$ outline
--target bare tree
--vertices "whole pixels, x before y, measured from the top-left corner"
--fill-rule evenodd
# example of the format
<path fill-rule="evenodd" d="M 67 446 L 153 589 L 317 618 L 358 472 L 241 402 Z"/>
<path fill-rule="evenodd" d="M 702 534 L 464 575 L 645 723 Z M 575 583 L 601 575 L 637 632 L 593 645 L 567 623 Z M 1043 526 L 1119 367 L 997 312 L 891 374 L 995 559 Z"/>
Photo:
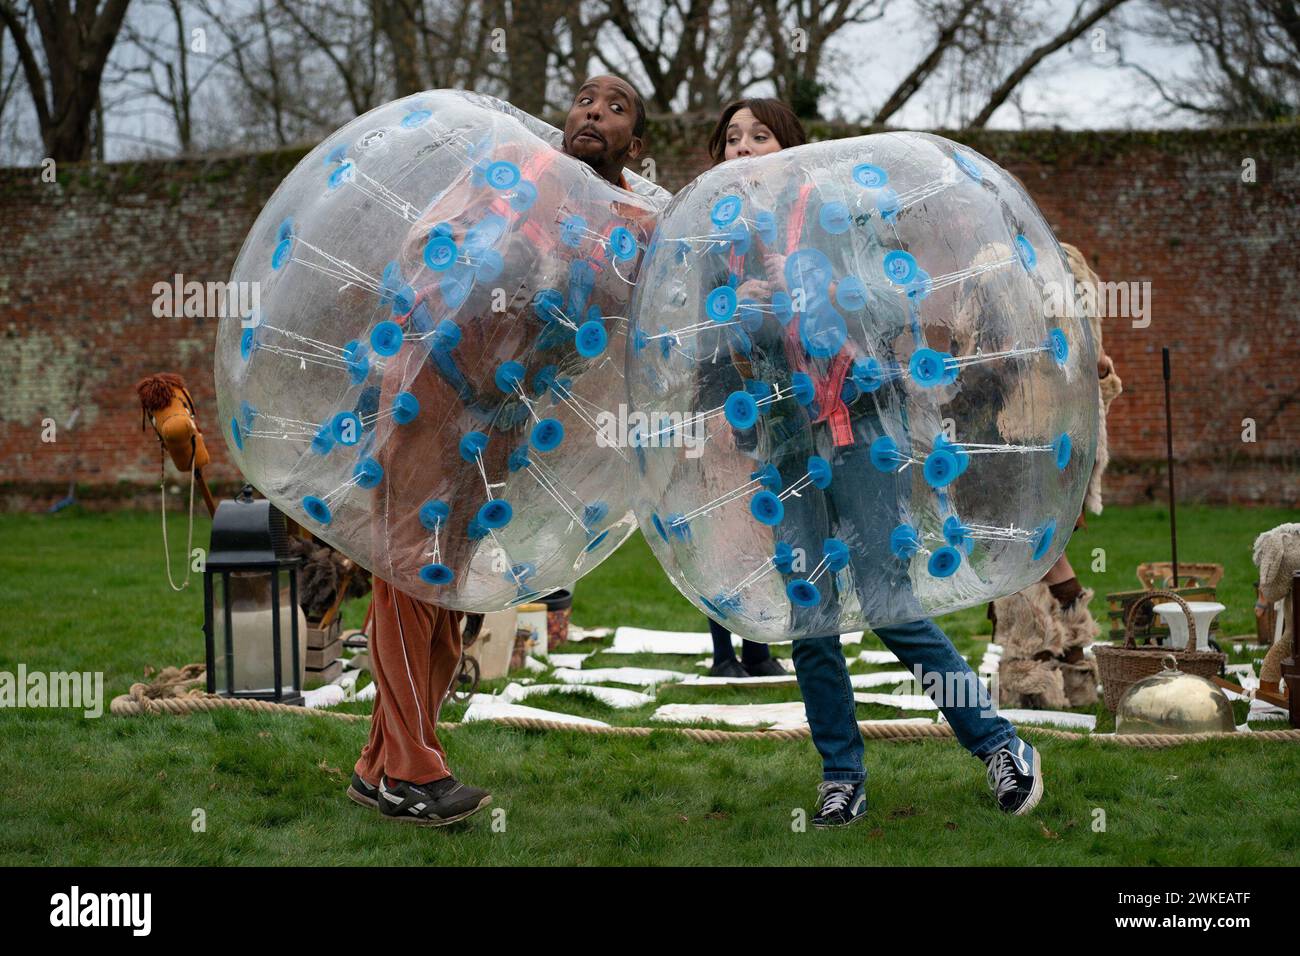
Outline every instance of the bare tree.
<path fill-rule="evenodd" d="M 771 78 L 777 96 L 787 101 L 799 116 L 814 117 L 819 115 L 818 101 L 828 88 L 822 79 L 821 72 L 828 46 L 833 37 L 848 25 L 870 23 L 884 17 L 887 0 L 756 0 L 758 14 L 766 32 L 765 41 L 772 60 Z"/>
<path fill-rule="evenodd" d="M 957 3 L 939 1 L 930 12 L 932 21 L 937 25 L 936 36 L 926 53 L 877 111 L 873 119 L 874 124 L 883 124 L 917 93 L 921 87 L 934 72 L 949 49 L 959 42 L 962 32 L 981 0 L 961 0 Z"/>
<path fill-rule="evenodd" d="M 36 113 L 46 155 L 58 161 L 82 161 L 90 156 L 92 144 L 92 123 L 97 111 L 101 76 L 121 26 L 129 0 L 78 0 L 74 6 L 65 0 L 33 0 L 21 10 L 10 0 L 0 0 L 0 19 L 13 38 Z M 45 60 L 43 72 L 29 33 L 28 10 L 34 18 Z"/>
<path fill-rule="evenodd" d="M 1199 65 L 1193 77 L 1161 78 L 1145 67 L 1125 60 L 1125 65 L 1140 73 L 1175 112 L 1187 113 L 1213 123 L 1269 122 L 1294 118 L 1300 113 L 1300 11 L 1295 0 L 1153 0 L 1150 11 L 1137 28 L 1141 33 L 1169 46 L 1195 48 Z"/>

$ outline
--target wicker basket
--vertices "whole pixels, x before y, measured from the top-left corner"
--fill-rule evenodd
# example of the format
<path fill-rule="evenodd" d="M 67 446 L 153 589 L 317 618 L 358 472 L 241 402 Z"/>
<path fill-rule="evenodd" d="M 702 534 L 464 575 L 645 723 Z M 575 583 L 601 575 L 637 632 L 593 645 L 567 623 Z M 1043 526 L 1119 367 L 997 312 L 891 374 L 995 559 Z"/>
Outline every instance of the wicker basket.
<path fill-rule="evenodd" d="M 1212 651 L 1176 650 L 1156 645 L 1136 646 L 1134 624 L 1139 608 L 1151 602 L 1161 599 L 1172 601 L 1180 605 L 1187 618 L 1190 636 L 1196 634 L 1195 622 L 1187 602 L 1176 593 L 1166 590 L 1153 590 L 1131 604 L 1125 619 L 1125 643 L 1124 647 L 1096 646 L 1093 651 L 1098 667 L 1098 674 L 1103 687 L 1105 705 L 1111 713 L 1115 712 L 1123 695 L 1132 684 L 1164 669 L 1163 658 L 1170 654 L 1177 660 L 1178 668 L 1184 672 L 1211 679 L 1219 673 L 1227 658 L 1224 654 Z"/>

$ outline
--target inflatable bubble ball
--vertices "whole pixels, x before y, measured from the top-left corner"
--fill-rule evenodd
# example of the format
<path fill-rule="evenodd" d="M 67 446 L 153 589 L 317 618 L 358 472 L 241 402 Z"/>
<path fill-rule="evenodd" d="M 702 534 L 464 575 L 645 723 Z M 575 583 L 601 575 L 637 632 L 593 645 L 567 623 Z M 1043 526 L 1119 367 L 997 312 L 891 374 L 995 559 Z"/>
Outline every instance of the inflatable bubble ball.
<path fill-rule="evenodd" d="M 1044 218 L 1015 179 L 983 156 L 937 135 L 890 133 L 808 145 L 718 165 L 676 196 L 659 221 L 634 299 L 627 357 L 639 489 L 636 505 L 643 532 L 673 582 L 702 612 L 747 638 L 772 642 L 916 620 L 985 602 L 1037 582 L 1062 552 L 1078 516 L 1095 453 L 1099 390 L 1094 343 L 1075 303 L 1072 274 Z"/>
<path fill-rule="evenodd" d="M 630 450 L 601 440 L 599 417 L 624 397 L 623 349 L 633 282 L 665 191 L 628 173 L 632 191 L 617 188 L 559 150 L 560 132 L 488 96 L 437 90 L 407 97 L 359 116 L 310 152 L 281 183 L 252 227 L 235 264 L 232 281 L 252 284 L 258 304 L 245 315 L 222 319 L 216 343 L 215 372 L 221 421 L 232 457 L 247 479 L 280 509 L 340 551 L 410 595 L 469 612 L 497 610 L 568 585 L 602 561 L 635 527 L 628 487 Z"/>

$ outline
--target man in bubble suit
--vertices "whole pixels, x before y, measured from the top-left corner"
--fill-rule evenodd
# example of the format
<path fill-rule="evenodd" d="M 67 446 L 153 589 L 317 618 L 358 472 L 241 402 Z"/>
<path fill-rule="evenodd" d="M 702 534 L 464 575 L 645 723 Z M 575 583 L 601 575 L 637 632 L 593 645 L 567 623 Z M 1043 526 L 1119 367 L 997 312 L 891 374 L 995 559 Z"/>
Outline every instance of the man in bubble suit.
<path fill-rule="evenodd" d="M 492 802 L 488 791 L 459 783 L 452 775 L 436 731 L 440 706 L 454 682 L 461 656 L 461 636 L 458 614 L 406 594 L 375 574 L 373 601 L 375 628 L 370 653 L 377 693 L 370 737 L 355 766 L 348 796 L 360 804 L 379 807 L 386 818 L 435 827 L 462 820 Z M 627 189 L 622 167 L 641 153 L 646 115 L 641 97 L 631 85 L 616 76 L 596 76 L 579 88 L 565 123 L 562 152 L 583 162 L 609 183 Z M 472 412 L 490 387 L 472 354 L 490 354 L 490 342 L 464 342 L 460 366 L 440 368 L 429 376 L 455 388 L 466 408 Z M 389 442 L 382 451 L 384 469 L 429 467 L 428 454 L 408 453 L 421 436 L 411 433 L 400 442 Z M 378 532 L 391 554 L 419 548 L 427 534 L 416 525 L 385 525 Z M 435 203 L 413 234 L 421 243 L 427 235 L 429 223 L 454 221 L 465 205 L 454 192 Z M 418 294 L 412 316 L 425 306 Z M 545 155 L 534 159 L 537 165 L 550 166 Z M 485 459 L 488 474 L 500 463 Z M 444 552 L 444 560 L 456 565 L 456 557 Z M 546 186 L 538 183 L 545 202 Z"/>

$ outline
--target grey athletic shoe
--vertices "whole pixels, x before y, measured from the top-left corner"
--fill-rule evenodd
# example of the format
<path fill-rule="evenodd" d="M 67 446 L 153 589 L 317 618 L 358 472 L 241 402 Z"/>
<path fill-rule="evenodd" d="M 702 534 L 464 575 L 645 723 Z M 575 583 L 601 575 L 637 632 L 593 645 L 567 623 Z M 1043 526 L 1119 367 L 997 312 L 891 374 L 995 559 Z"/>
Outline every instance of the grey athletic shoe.
<path fill-rule="evenodd" d="M 463 820 L 492 802 L 489 791 L 459 783 L 452 776 L 425 785 L 389 779 L 385 776 L 379 785 L 379 806 L 381 814 L 388 819 L 426 826 L 442 826 Z"/>

